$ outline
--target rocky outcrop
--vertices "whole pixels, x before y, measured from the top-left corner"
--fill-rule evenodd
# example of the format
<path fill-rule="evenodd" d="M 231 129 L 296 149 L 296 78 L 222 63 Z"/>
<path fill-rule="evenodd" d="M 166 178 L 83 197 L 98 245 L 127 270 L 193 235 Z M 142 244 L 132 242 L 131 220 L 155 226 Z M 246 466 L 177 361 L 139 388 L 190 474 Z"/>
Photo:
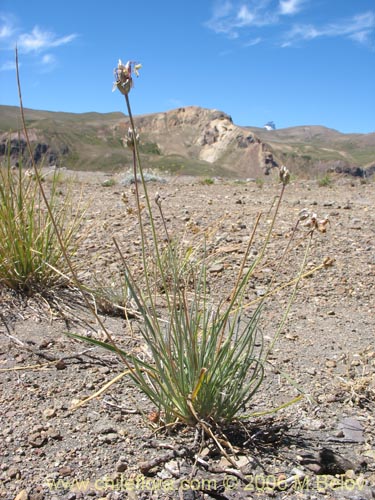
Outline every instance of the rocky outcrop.
<path fill-rule="evenodd" d="M 12 165 L 18 165 L 21 160 L 26 166 L 30 166 L 30 157 L 26 140 L 23 134 L 16 134 L 4 134 L 0 135 L 0 159 L 9 160 Z M 31 143 L 33 151 L 33 160 L 37 165 L 42 164 L 45 166 L 58 166 L 62 156 L 69 154 L 69 150 L 68 146 L 64 145 L 59 149 L 57 150 L 51 147 L 48 143 L 37 141 L 37 134 L 31 132 Z"/>
<path fill-rule="evenodd" d="M 375 163 L 364 167 L 356 166 L 358 165 L 353 165 L 343 161 L 337 161 L 334 165 L 329 168 L 329 171 L 341 174 L 345 174 L 350 175 L 354 177 L 360 177 L 362 178 L 369 177 L 375 173 Z"/>
<path fill-rule="evenodd" d="M 241 127 L 235 125 L 229 115 L 220 111 L 205 109 L 193 106 L 189 106 L 158 114 L 138 116 L 135 120 L 141 137 L 146 136 L 146 141 L 155 142 L 163 155 L 178 155 L 217 165 L 240 177 L 250 177 L 262 175 L 264 169 L 277 165 L 272 153 L 254 133 Z"/>

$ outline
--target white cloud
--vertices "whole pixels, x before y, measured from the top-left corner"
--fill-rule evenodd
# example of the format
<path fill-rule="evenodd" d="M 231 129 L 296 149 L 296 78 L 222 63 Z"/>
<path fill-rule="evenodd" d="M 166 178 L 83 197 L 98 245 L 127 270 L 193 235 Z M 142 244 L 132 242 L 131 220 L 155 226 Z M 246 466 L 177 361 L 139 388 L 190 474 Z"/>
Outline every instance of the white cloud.
<path fill-rule="evenodd" d="M 7 61 L 0 66 L 0 71 L 12 71 L 16 69 L 16 65 L 14 61 L 8 60 L 10 61 Z M 20 67 L 20 64 L 19 65 Z"/>
<path fill-rule="evenodd" d="M 54 64 L 56 61 L 55 57 L 51 54 L 45 54 L 44 56 L 43 54 L 42 61 L 41 59 L 42 64 L 47 65 Z"/>
<path fill-rule="evenodd" d="M 0 40 L 4 40 L 9 38 L 13 35 L 14 31 L 15 31 L 12 17 L 7 15 L 1 14 L 0 15 Z"/>
<path fill-rule="evenodd" d="M 349 38 L 361 44 L 365 44 L 369 43 L 370 36 L 371 34 L 371 30 L 362 30 L 364 31 L 359 31 L 349 35 Z"/>
<path fill-rule="evenodd" d="M 257 37 L 244 43 L 244 47 L 249 47 L 257 45 L 262 42 L 262 38 L 261 37 Z"/>
<path fill-rule="evenodd" d="M 12 30 L 10 26 L 6 25 L 2 25 L 0 28 L 0 39 L 2 39 L 10 37 L 12 34 Z"/>
<path fill-rule="evenodd" d="M 375 13 L 370 11 L 365 13 L 357 15 L 339 22 L 327 24 L 320 27 L 316 27 L 312 25 L 301 24 L 293 26 L 291 30 L 286 34 L 286 38 L 282 45 L 284 47 L 290 46 L 303 40 L 310 40 L 321 37 L 346 37 L 363 44 L 368 43 L 371 34 L 375 28 Z"/>
<path fill-rule="evenodd" d="M 300 11 L 305 0 L 280 0 L 279 5 L 279 10 L 281 15 L 291 15 L 295 14 Z"/>
<path fill-rule="evenodd" d="M 253 0 L 230 2 L 227 0 L 215 3 L 211 18 L 207 21 L 206 26 L 217 34 L 224 34 L 230 38 L 238 38 L 240 29 L 254 27 L 259 27 L 274 24 L 278 19 L 276 12 L 269 8 L 271 0 Z"/>
<path fill-rule="evenodd" d="M 69 43 L 77 37 L 77 34 L 72 34 L 59 38 L 57 38 L 55 34 L 47 31 L 43 31 L 36 25 L 30 33 L 24 33 L 20 35 L 17 42 L 20 50 L 25 53 L 34 52 L 38 52 L 63 45 Z"/>
<path fill-rule="evenodd" d="M 211 18 L 207 21 L 206 26 L 217 34 L 221 34 L 231 39 L 250 38 L 249 42 L 243 42 L 243 46 L 250 46 L 267 41 L 282 47 L 289 47 L 304 41 L 309 41 L 321 37 L 345 37 L 356 42 L 369 47 L 374 46 L 375 17 L 375 10 L 355 15 L 350 18 L 339 20 L 329 23 L 316 25 L 303 23 L 296 23 L 292 25 L 290 19 L 297 15 L 297 20 L 302 18 L 302 11 L 308 6 L 313 7 L 311 0 L 217 0 L 214 5 Z M 269 32 L 265 33 L 261 28 L 273 27 L 273 40 L 270 39 Z"/>
<path fill-rule="evenodd" d="M 247 26 L 253 24 L 255 21 L 256 17 L 254 13 L 249 11 L 248 7 L 246 5 L 242 5 L 237 13 L 238 26 L 242 26 L 240 25 Z"/>

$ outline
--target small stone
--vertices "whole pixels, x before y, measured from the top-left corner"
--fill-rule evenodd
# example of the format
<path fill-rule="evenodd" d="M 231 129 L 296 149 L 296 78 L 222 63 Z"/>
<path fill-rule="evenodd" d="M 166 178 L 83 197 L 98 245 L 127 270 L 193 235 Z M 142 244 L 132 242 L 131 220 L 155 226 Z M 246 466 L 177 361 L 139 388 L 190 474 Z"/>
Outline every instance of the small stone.
<path fill-rule="evenodd" d="M 116 442 L 119 438 L 118 434 L 116 433 L 108 433 L 101 437 L 101 441 L 102 441 L 105 443 L 110 444 Z"/>
<path fill-rule="evenodd" d="M 221 263 L 216 263 L 218 264 L 214 264 L 209 268 L 209 272 L 212 273 L 219 273 L 223 271 L 224 267 L 225 266 Z"/>
<path fill-rule="evenodd" d="M 62 437 L 59 430 L 58 429 L 50 428 L 46 431 L 46 435 L 50 438 L 56 440 L 61 440 L 62 438 Z"/>
<path fill-rule="evenodd" d="M 16 496 L 14 500 L 28 500 L 29 497 L 27 491 L 25 490 L 21 490 Z"/>
<path fill-rule="evenodd" d="M 59 360 L 56 364 L 55 366 L 57 370 L 63 370 L 67 368 L 67 367 L 66 363 L 62 360 Z"/>
<path fill-rule="evenodd" d="M 179 466 L 178 462 L 176 460 L 172 460 L 167 463 L 164 465 L 166 471 L 173 477 L 179 477 L 180 473 Z"/>
<path fill-rule="evenodd" d="M 47 442 L 47 438 L 39 433 L 33 433 L 29 435 L 28 440 L 29 444 L 34 448 L 39 448 L 43 446 Z"/>
<path fill-rule="evenodd" d="M 44 500 L 45 497 L 43 487 L 39 485 L 40 486 L 36 486 L 30 493 L 29 496 L 29 500 Z"/>
<path fill-rule="evenodd" d="M 236 460 L 235 461 L 236 465 L 239 469 L 244 468 L 248 466 L 250 462 L 249 457 L 245 456 L 246 455 L 242 455 L 237 457 L 239 458 Z"/>
<path fill-rule="evenodd" d="M 99 434 L 106 434 L 117 433 L 117 431 L 114 425 L 110 424 L 111 423 L 101 422 L 103 423 L 99 423 L 95 428 L 95 432 Z"/>
<path fill-rule="evenodd" d="M 124 457 L 120 457 L 120 458 L 116 464 L 116 472 L 121 472 L 119 473 L 126 471 L 128 467 L 128 463 L 127 463 L 125 458 Z"/>
<path fill-rule="evenodd" d="M 65 477 L 71 475 L 72 471 L 72 468 L 68 466 L 62 466 L 58 471 L 59 475 L 63 477 Z"/>
<path fill-rule="evenodd" d="M 43 411 L 43 416 L 47 419 L 51 418 L 55 416 L 56 416 L 56 409 L 54 408 L 48 408 Z"/>
<path fill-rule="evenodd" d="M 345 477 L 347 477 L 349 479 L 355 479 L 356 477 L 355 471 L 352 469 L 350 469 L 345 472 Z"/>
<path fill-rule="evenodd" d="M 17 467 L 13 466 L 9 468 L 8 473 L 8 477 L 11 479 L 18 479 L 21 477 L 21 473 L 19 469 Z"/>
<path fill-rule="evenodd" d="M 337 365 L 336 361 L 334 360 L 327 360 L 325 364 L 327 368 L 335 368 Z"/>

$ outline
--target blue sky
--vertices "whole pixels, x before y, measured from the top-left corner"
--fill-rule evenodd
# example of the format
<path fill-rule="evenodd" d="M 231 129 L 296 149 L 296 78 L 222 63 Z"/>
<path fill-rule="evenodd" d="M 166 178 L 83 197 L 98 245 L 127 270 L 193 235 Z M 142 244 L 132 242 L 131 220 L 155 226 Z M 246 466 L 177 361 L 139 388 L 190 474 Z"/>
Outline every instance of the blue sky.
<path fill-rule="evenodd" d="M 142 63 L 142 69 L 130 96 L 134 114 L 152 113 L 190 105 L 219 109 L 230 114 L 237 125 L 262 126 L 272 119 L 278 128 L 300 125 L 323 125 L 345 132 L 375 132 L 375 0 L 128 0 L 116 1 L 68 0 L 52 2 L 48 0 L 0 0 L 0 104 L 18 105 L 14 65 L 14 46 L 18 43 L 21 80 L 25 107 L 55 111 L 84 112 L 125 111 L 123 99 L 119 92 L 112 93 L 113 71 L 119 58 L 124 62 L 130 59 Z"/>

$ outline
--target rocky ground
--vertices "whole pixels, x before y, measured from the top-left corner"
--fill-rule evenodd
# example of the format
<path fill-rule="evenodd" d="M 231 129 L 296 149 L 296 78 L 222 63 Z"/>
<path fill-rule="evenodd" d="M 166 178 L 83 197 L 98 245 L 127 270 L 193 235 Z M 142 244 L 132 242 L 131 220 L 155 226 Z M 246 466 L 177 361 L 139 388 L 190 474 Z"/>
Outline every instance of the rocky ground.
<path fill-rule="evenodd" d="M 274 414 L 260 415 L 223 430 L 237 452 L 229 456 L 237 468 L 209 442 L 201 443 L 192 429 L 157 430 L 149 417 L 155 409 L 122 373 L 125 367 L 112 355 L 69 338 L 67 332 L 102 336 L 97 324 L 73 293 L 58 298 L 60 314 L 39 299 L 20 297 L 2 290 L 0 337 L 1 422 L 0 431 L 0 496 L 6 500 L 78 499 L 82 498 L 131 499 L 240 499 L 244 498 L 309 499 L 375 499 L 375 355 L 374 338 L 375 246 L 374 183 L 339 177 L 328 187 L 318 187 L 316 181 L 296 181 L 289 184 L 264 263 L 254 275 L 247 298 L 249 303 L 264 295 L 273 272 L 280 286 L 297 273 L 303 250 L 294 244 L 281 266 L 277 264 L 301 209 L 306 208 L 329 220 L 326 233 L 316 233 L 306 269 L 312 273 L 301 281 L 298 294 L 272 354 L 266 380 L 246 411 L 252 413 L 270 410 L 291 400 L 302 390 L 306 397 Z M 256 256 L 270 217 L 267 212 L 280 188 L 276 182 L 257 183 L 185 178 L 171 178 L 149 183 L 151 199 L 159 191 L 170 232 L 194 243 L 204 231 L 212 258 L 209 269 L 210 288 L 214 300 L 230 292 L 258 212 L 265 212 L 251 254 Z M 119 275 L 119 259 L 111 243 L 114 235 L 130 263 L 135 263 L 140 250 L 132 185 L 121 185 L 121 177 L 107 178 L 101 174 L 86 174 L 74 183 L 76 196 L 82 185 L 85 199 L 92 200 L 84 220 L 84 236 L 78 256 L 81 278 L 94 283 L 113 283 Z M 265 341 L 271 341 L 292 287 L 287 287 L 267 300 L 261 326 Z M 140 341 L 131 334 L 123 318 L 101 308 L 101 318 L 116 340 L 126 349 L 136 348 Z M 74 405 L 92 395 L 118 375 L 118 380 L 97 396 L 75 410 Z M 330 263 L 313 273 L 323 262 Z M 300 230 L 298 238 L 308 233 Z"/>

